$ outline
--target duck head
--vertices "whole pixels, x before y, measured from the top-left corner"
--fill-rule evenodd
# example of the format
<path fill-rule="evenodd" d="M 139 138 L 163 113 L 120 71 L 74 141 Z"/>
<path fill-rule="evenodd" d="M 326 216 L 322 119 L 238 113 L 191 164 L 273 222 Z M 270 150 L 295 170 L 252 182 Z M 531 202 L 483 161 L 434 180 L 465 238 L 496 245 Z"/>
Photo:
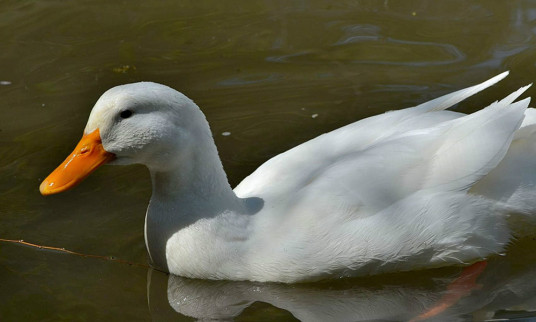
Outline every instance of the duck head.
<path fill-rule="evenodd" d="M 207 126 L 199 126 L 206 123 L 205 117 L 194 102 L 181 93 L 164 85 L 147 82 L 139 82 L 115 87 L 105 92 L 99 99 L 92 110 L 83 134 L 82 138 L 74 150 L 59 167 L 54 170 L 40 185 L 40 194 L 49 195 L 65 191 L 75 186 L 100 166 L 107 163 L 114 164 L 144 164 L 152 171 L 165 171 L 181 160 L 190 157 L 190 152 L 202 136 L 212 136 Z"/>

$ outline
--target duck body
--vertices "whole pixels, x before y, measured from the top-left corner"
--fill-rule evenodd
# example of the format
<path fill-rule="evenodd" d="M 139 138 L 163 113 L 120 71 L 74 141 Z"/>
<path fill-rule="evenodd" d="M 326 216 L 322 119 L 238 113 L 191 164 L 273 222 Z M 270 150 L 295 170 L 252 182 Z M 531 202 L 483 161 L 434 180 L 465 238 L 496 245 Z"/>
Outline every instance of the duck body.
<path fill-rule="evenodd" d="M 229 185 L 207 122 L 197 105 L 180 93 L 162 85 L 151 83 L 137 83 L 116 87 L 103 94 L 92 111 L 84 136 L 99 131 L 103 149 L 113 157 L 112 164 L 142 163 L 148 167 L 152 178 L 153 192 L 146 216 L 145 231 L 147 249 L 155 267 L 177 275 L 195 278 L 284 282 L 288 283 L 470 263 L 502 251 L 515 233 L 511 217 L 532 220 L 531 212 L 536 211 L 536 176 L 532 175 L 536 162 L 536 148 L 533 137 L 536 130 L 534 110 L 528 108 L 529 98 L 513 103 L 528 87 L 521 88 L 504 99 L 470 115 L 444 110 L 464 99 L 496 83 L 508 74 L 504 73 L 483 83 L 439 98 L 415 107 L 374 116 L 317 137 L 267 161 L 232 190 Z M 42 184 L 41 191 L 47 195 L 46 186 L 58 181 L 55 172 Z M 123 119 L 116 116 L 127 109 L 133 116 Z"/>

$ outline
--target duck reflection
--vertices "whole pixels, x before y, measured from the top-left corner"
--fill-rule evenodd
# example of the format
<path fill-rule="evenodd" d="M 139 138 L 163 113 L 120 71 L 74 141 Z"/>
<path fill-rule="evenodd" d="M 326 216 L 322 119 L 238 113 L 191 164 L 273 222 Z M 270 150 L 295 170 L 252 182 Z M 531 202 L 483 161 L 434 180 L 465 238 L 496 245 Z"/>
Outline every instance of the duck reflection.
<path fill-rule="evenodd" d="M 357 321 L 384 320 L 395 321 L 444 320 L 453 321 L 470 319 L 481 320 L 536 316 L 536 267 L 531 266 L 525 251 L 513 251 L 509 256 L 494 258 L 487 262 L 480 262 L 464 268 L 452 268 L 377 276 L 369 278 L 345 279 L 307 284 L 289 284 L 194 280 L 166 274 L 152 270 L 148 274 L 148 297 L 151 313 L 155 320 L 166 320 L 177 319 L 177 312 L 184 316 L 200 319 L 226 320 L 241 317 L 246 317 L 255 310 L 253 303 L 265 303 L 274 307 L 270 314 L 291 314 L 294 318 L 304 321 Z M 515 262 L 519 256 L 523 257 L 522 263 Z M 529 254 L 532 259 L 536 259 L 536 255 Z"/>

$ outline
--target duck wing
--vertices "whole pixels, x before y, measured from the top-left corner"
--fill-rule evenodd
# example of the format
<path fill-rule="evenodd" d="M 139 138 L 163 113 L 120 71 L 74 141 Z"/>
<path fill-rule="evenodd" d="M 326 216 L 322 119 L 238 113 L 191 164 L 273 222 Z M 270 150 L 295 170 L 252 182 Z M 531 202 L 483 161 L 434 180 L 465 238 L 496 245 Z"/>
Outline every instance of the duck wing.
<path fill-rule="evenodd" d="M 389 112 L 361 120 L 315 138 L 281 154 L 269 160 L 262 165 L 235 188 L 235 192 L 238 196 L 243 197 L 292 194 L 299 190 L 323 169 L 335 162 L 380 142 L 409 131 L 431 127 L 449 120 L 457 119 L 465 114 L 443 110 L 498 82 L 508 75 L 508 71 L 477 85 L 466 88 L 411 108 Z"/>

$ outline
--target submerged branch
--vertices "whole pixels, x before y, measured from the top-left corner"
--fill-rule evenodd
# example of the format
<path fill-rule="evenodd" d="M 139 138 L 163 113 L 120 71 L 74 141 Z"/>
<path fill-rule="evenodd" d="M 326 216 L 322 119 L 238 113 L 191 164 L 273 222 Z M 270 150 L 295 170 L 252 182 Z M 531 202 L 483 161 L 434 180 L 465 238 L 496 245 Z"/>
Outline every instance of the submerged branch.
<path fill-rule="evenodd" d="M 124 260 L 109 256 L 104 256 L 88 254 L 85 254 L 69 250 L 62 248 L 47 246 L 40 245 L 27 242 L 23 240 L 18 240 L 4 239 L 0 238 L 0 242 L 14 243 L 36 248 L 49 250 L 56 251 L 89 258 L 94 258 L 111 261 L 118 262 L 120 263 L 147 268 L 149 268 L 149 266 L 145 264 L 131 262 L 126 260 Z"/>

